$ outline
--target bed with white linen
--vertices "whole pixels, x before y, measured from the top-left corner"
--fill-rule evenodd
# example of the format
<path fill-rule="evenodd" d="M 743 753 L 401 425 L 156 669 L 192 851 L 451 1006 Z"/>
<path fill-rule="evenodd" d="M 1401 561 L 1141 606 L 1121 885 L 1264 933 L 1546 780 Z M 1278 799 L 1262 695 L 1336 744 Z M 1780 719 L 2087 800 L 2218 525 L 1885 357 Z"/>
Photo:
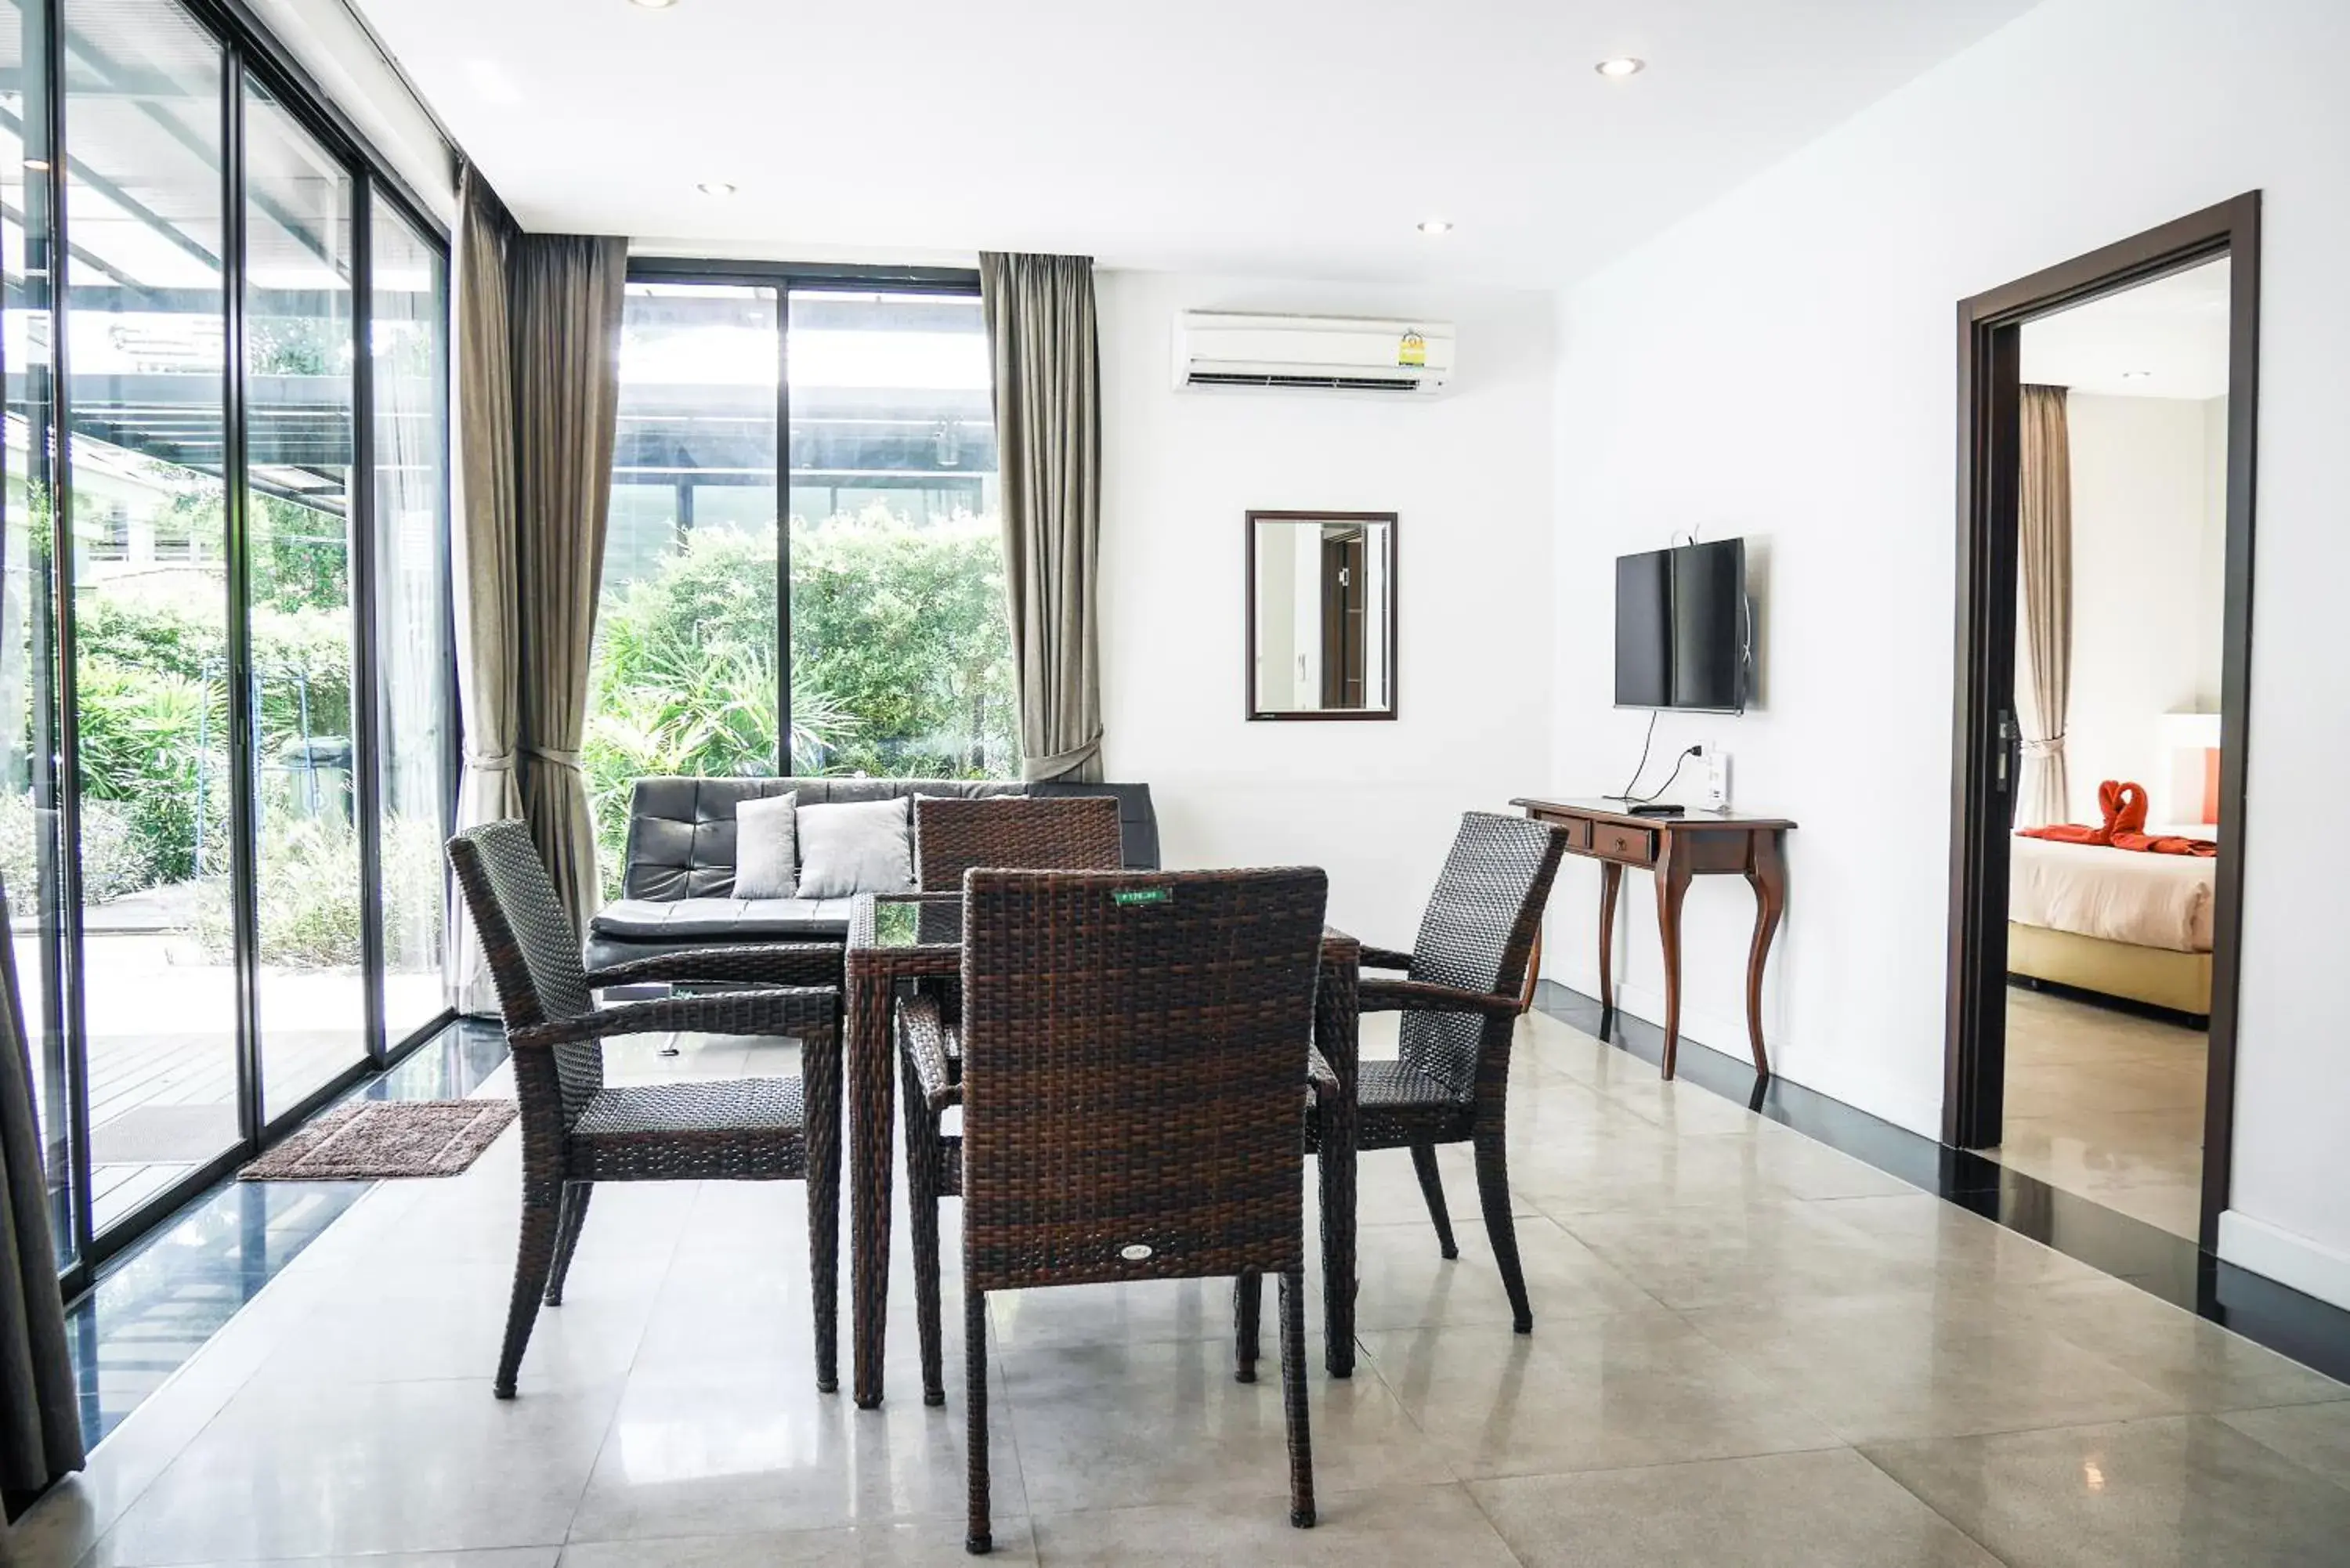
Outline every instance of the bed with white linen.
<path fill-rule="evenodd" d="M 2202 1019 L 2210 1012 L 2214 860 L 2018 836 L 2012 837 L 2009 963 L 2010 973 L 2158 1006 Z"/>

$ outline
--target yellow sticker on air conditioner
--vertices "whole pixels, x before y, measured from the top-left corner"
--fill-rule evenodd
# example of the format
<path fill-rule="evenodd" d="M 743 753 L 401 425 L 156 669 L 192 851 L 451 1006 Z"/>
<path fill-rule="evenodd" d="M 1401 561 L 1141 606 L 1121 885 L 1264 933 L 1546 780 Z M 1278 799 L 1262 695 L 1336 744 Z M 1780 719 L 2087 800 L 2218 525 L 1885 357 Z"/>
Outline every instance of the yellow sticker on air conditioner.
<path fill-rule="evenodd" d="M 1427 343 L 1424 336 L 1416 332 L 1405 332 L 1399 341 L 1397 362 L 1399 367 L 1424 368 L 1427 363 Z"/>

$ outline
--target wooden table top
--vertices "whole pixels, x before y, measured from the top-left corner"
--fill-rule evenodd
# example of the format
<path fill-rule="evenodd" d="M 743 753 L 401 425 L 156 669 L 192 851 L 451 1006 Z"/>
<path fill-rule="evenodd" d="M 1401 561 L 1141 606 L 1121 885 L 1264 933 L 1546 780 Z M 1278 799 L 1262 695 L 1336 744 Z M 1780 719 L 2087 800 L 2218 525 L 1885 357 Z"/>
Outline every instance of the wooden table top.
<path fill-rule="evenodd" d="M 1795 828 L 1795 822 L 1785 818 L 1691 807 L 1676 816 L 1635 815 L 1626 802 L 1599 799 L 1551 799 L 1536 797 L 1513 798 L 1509 804 L 1535 815 L 1565 815 L 1651 828 L 1729 831 L 1784 830 Z"/>

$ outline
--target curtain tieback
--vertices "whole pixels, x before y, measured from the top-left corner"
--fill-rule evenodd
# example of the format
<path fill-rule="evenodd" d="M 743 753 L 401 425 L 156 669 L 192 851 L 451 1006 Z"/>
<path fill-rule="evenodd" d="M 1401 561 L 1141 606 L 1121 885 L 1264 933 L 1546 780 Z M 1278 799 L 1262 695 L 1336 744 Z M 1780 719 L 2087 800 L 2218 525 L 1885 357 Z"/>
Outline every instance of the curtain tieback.
<path fill-rule="evenodd" d="M 576 750 L 566 750 L 528 744 L 523 748 L 525 753 L 536 761 L 577 771 L 582 768 L 582 753 Z"/>
<path fill-rule="evenodd" d="M 482 773 L 510 773 L 514 771 L 515 756 L 512 751 L 494 752 L 477 752 L 469 748 L 464 753 L 463 760 L 467 767 Z"/>
<path fill-rule="evenodd" d="M 1023 779 L 1033 782 L 1055 780 L 1068 774 L 1098 757 L 1101 748 L 1101 733 L 1097 731 L 1093 737 L 1078 745 L 1058 753 L 1024 759 Z"/>
<path fill-rule="evenodd" d="M 2043 758 L 2059 754 L 2063 752 L 2066 737 L 2061 733 L 2055 736 L 2043 739 L 2025 739 L 2022 743 L 2022 754 L 2026 757 Z"/>

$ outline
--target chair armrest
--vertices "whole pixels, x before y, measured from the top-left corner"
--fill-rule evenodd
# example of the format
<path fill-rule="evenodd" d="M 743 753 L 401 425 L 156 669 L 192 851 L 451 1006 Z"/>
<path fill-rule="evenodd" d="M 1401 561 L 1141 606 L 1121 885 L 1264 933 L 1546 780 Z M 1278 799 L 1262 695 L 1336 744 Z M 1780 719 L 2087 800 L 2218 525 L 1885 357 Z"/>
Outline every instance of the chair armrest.
<path fill-rule="evenodd" d="M 618 1003 L 573 1018 L 549 1021 L 509 1032 L 509 1044 L 518 1049 L 542 1048 L 629 1034 L 681 1032 L 763 1036 L 801 1036 L 835 1031 L 838 1026 L 839 992 L 830 987 L 798 987 L 703 993 Z"/>
<path fill-rule="evenodd" d="M 1413 962 L 1412 954 L 1365 945 L 1360 948 L 1359 967 L 1367 970 L 1408 971 Z"/>
<path fill-rule="evenodd" d="M 1318 1046 L 1309 1046 L 1307 1075 L 1309 1088 L 1317 1099 L 1335 1100 L 1341 1095 L 1343 1087 L 1336 1072 Z"/>
<path fill-rule="evenodd" d="M 902 1001 L 895 1011 L 895 1030 L 899 1045 L 930 1107 L 935 1111 L 961 1103 L 962 1094 L 949 1065 L 950 1057 L 958 1055 L 951 1027 L 945 1023 L 937 997 L 919 994 Z"/>
<path fill-rule="evenodd" d="M 633 960 L 589 971 L 585 978 L 591 990 L 634 983 L 748 983 L 764 986 L 838 986 L 842 981 L 844 948 L 837 943 L 795 943 L 743 944 L 691 950 Z"/>
<path fill-rule="evenodd" d="M 1480 992 L 1428 981 L 1377 980 L 1360 981 L 1358 1005 L 1360 1012 L 1475 1012 L 1515 1016 L 1522 1009 L 1518 996 Z"/>

